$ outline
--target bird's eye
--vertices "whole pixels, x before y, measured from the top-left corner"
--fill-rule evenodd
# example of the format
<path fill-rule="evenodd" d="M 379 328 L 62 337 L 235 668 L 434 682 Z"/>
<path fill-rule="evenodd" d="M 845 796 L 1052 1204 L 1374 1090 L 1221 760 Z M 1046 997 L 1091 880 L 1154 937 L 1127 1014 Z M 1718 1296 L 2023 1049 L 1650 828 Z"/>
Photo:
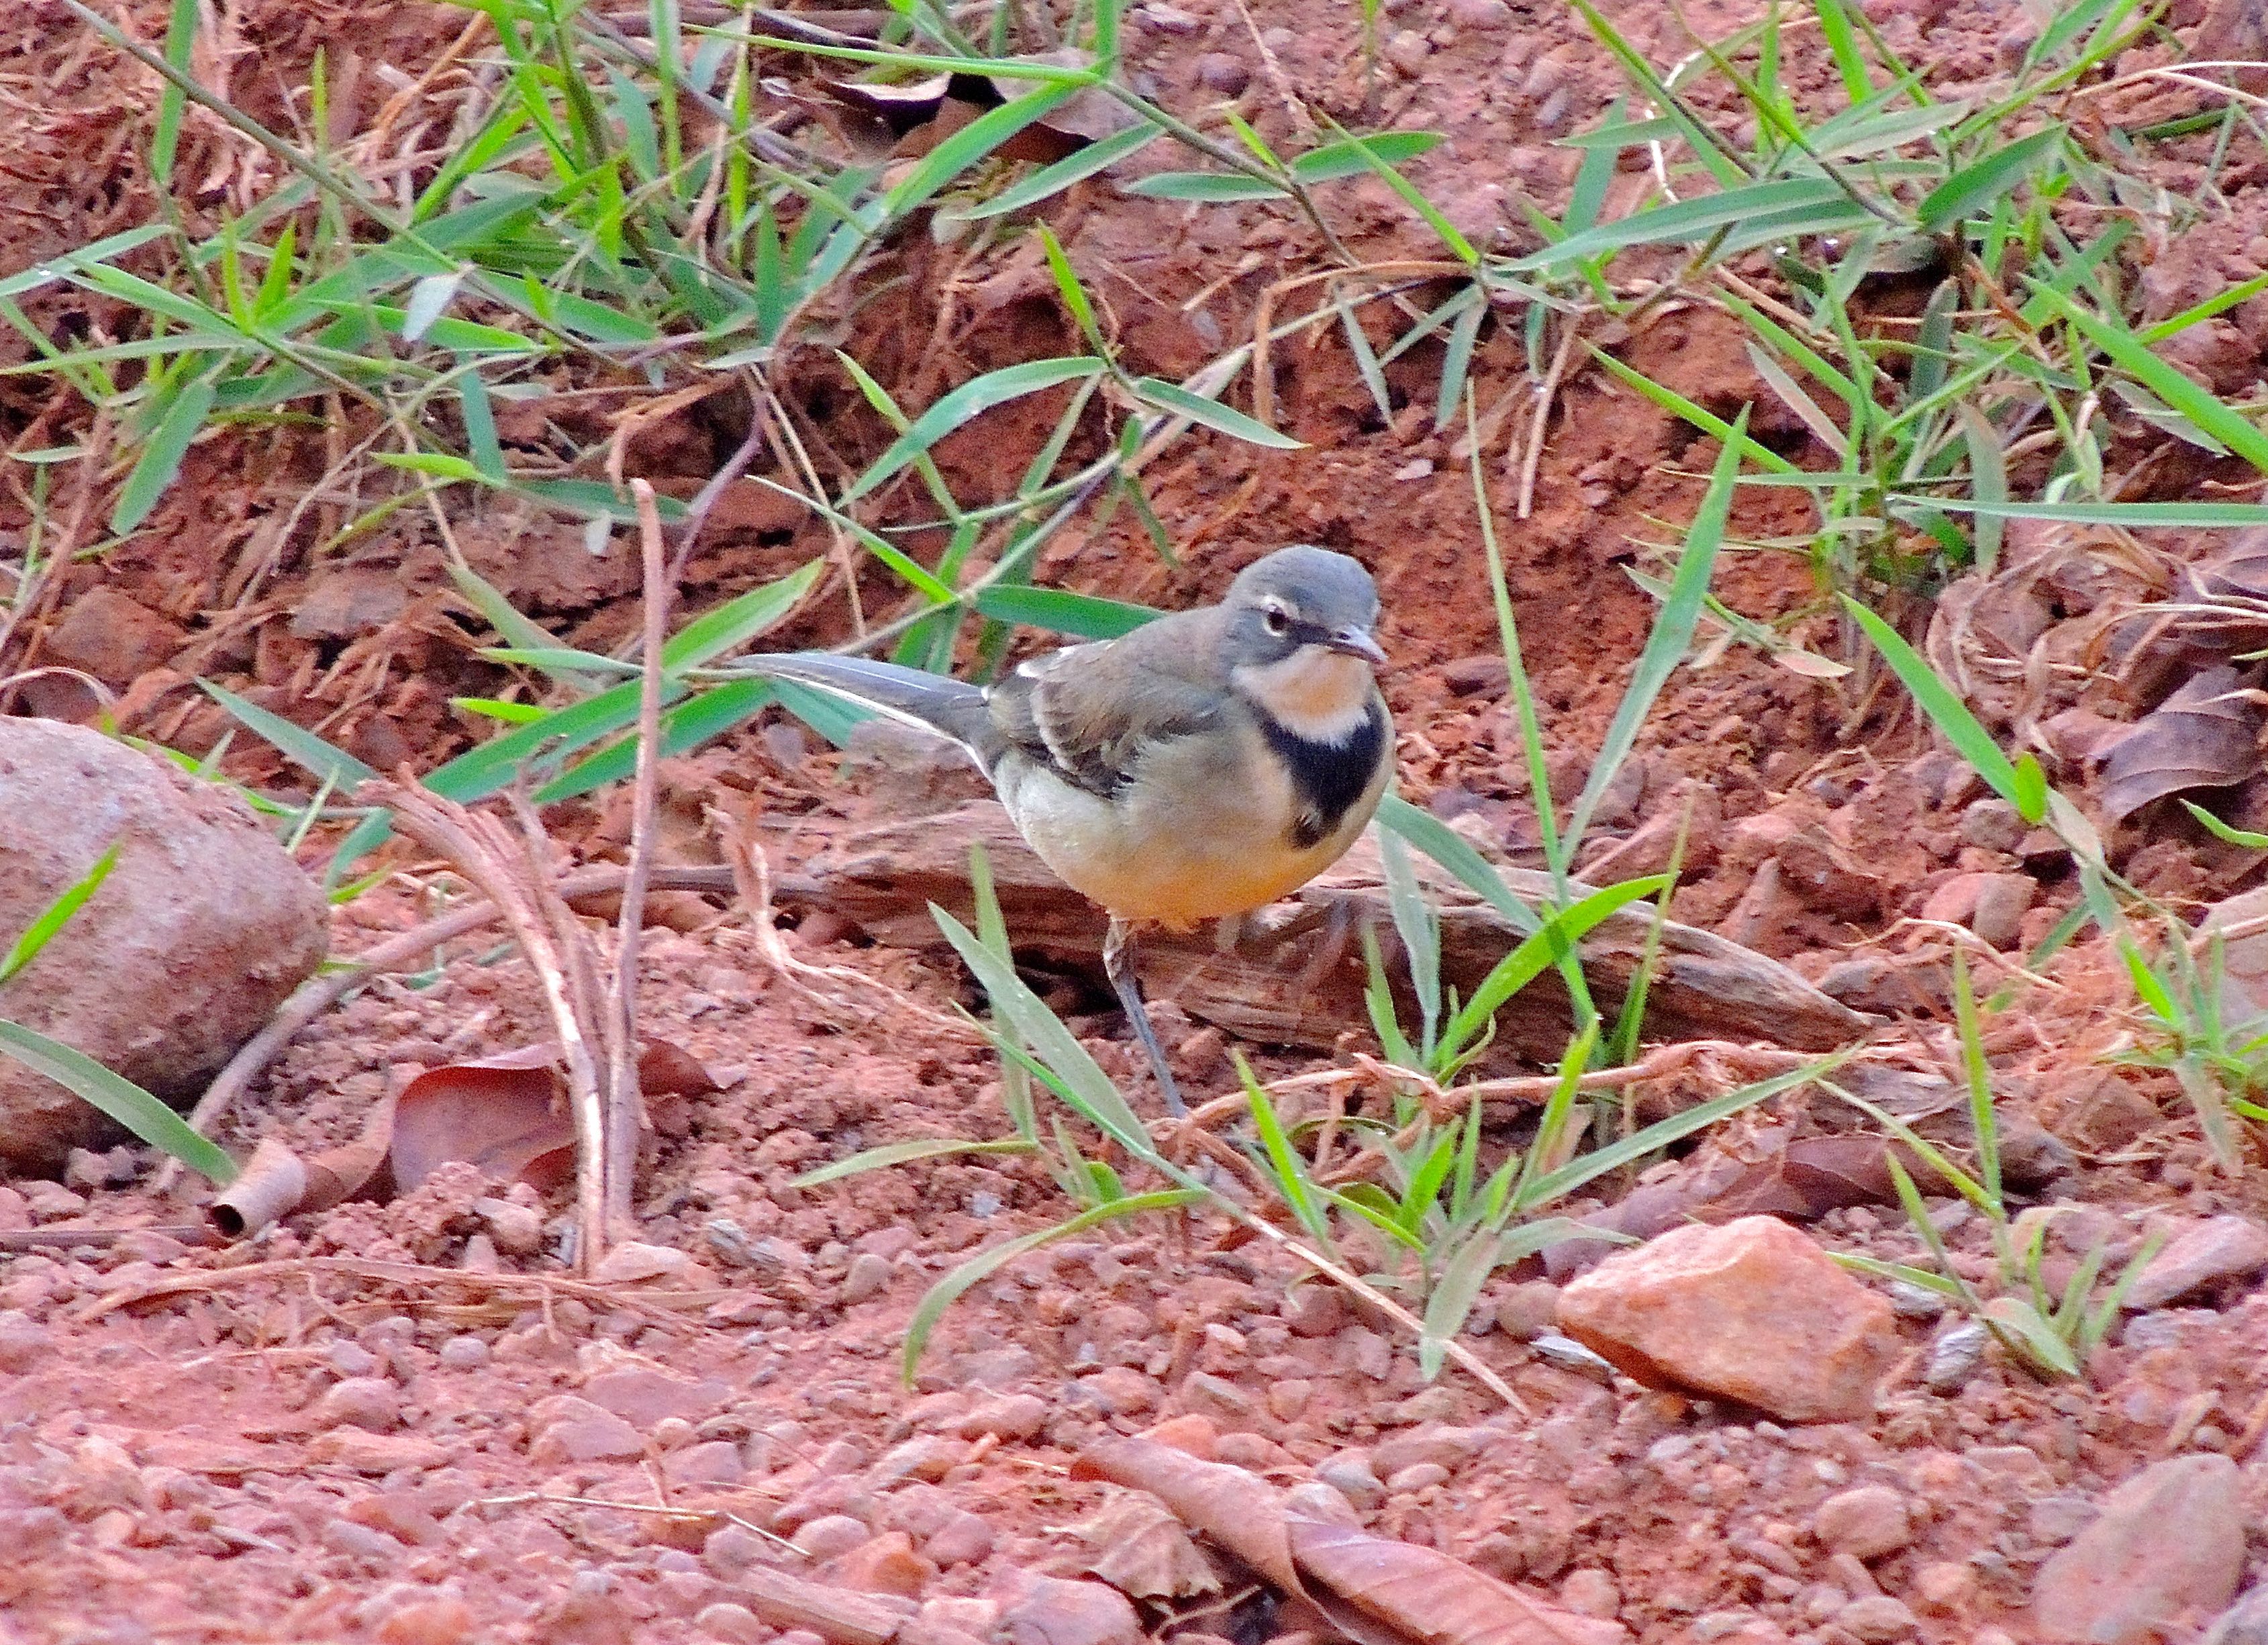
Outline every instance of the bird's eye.
<path fill-rule="evenodd" d="M 1285 634 L 1290 627 L 1290 616 L 1285 608 L 1275 603 L 1270 603 L 1263 607 L 1263 624 L 1270 634 L 1278 635 Z"/>

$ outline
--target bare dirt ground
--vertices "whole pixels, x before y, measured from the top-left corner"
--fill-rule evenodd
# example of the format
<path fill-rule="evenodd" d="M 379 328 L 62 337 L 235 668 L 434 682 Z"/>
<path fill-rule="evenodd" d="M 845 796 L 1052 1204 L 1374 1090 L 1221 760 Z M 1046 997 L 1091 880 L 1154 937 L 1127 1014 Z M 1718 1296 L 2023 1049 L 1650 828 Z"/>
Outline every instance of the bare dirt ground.
<path fill-rule="evenodd" d="M 2236 1282 L 2136 1318 L 2079 1383 L 2044 1384 L 1992 1351 L 1966 1376 L 1928 1381 L 1938 1317 L 1914 1304 L 1873 1420 L 1795 1428 L 1580 1374 L 1532 1353 L 1538 1281 L 1500 1277 L 1466 1340 L 1528 1403 L 1519 1416 L 1455 1369 L 1425 1384 L 1405 1344 L 1200 1223 L 1108 1229 L 1006 1269 L 948 1312 L 909 1392 L 895 1362 L 914 1301 L 960 1259 L 1064 1215 L 1045 1173 L 1016 1159 L 934 1162 L 799 1190 L 798 1172 L 885 1141 L 999 1133 L 997 1060 L 890 1012 L 828 1020 L 763 963 L 739 909 L 650 937 L 645 1033 L 688 1051 L 719 1087 L 665 1113 L 637 1208 L 644 1239 L 690 1259 L 659 1290 L 578 1291 L 460 1171 L 387 1207 L 350 1203 L 223 1252 L 188 1247 L 142 1154 L 114 1185 L 0 1186 L 0 1229 L 145 1229 L 0 1258 L 0 1640 L 673 1641 L 780 1634 L 735 1611 L 742 1572 L 766 1563 L 910 1600 L 968 1632 L 1081 1645 L 1076 1621 L 1002 1598 L 1006 1573 L 1076 1574 L 1090 1553 L 1072 1529 L 1101 1499 L 1067 1464 L 1101 1436 L 1201 1415 L 1218 1454 L 1287 1484 L 1335 1478 L 1373 1530 L 1458 1554 L 1645 1640 L 2033 1640 L 2035 1581 L 2122 1478 L 2168 1454 L 2220 1451 L 2240 1464 L 2248 1524 L 2268 1510 L 2268 1304 Z M 2038 884 L 1996 945 L 2014 953 L 2054 925 L 2077 889 L 2006 830 L 1891 690 L 1802 677 L 1742 647 L 1673 680 L 1605 834 L 1706 796 L 1675 909 L 1947 1044 L 1942 941 L 1913 922 L 1957 874 L 2031 875 Z M 58 584 L 26 663 L 70 663 L 112 689 L 124 730 L 195 752 L 227 724 L 191 681 L 216 679 L 385 767 L 432 763 L 478 734 L 447 702 L 497 684 L 418 525 L 401 525 L 314 566 L 273 525 L 324 471 L 320 437 L 280 429 L 204 441 L 149 529 Z M 1478 825 L 1515 863 L 1536 860 L 1464 462 L 1429 414 L 1439 350 L 1418 349 L 1388 372 L 1410 403 L 1383 427 L 1339 337 L 1279 350 L 1276 403 L 1304 452 L 1193 444 L 1150 476 L 1182 564 L 1167 566 L 1129 518 L 1070 529 L 1046 551 L 1041 580 L 1166 606 L 1211 598 L 1264 547 L 1309 540 L 1359 555 L 1380 580 L 1404 793 Z M 1516 518 L 1524 399 L 1484 456 L 1557 775 L 1581 775 L 1653 613 L 1625 572 L 1690 518 L 1708 457 L 1673 420 L 1580 369 L 1557 396 L 1528 518 Z M 2102 1070 L 2125 996 L 2114 957 L 2082 944 L 1997 1016 L 1991 1048 L 2010 1121 L 2032 1127 L 2031 1193 L 2084 1208 L 2050 1242 L 2063 1273 L 2097 1236 L 2123 1259 L 2150 1217 L 2268 1212 L 2259 1174 L 2217 1176 L 2170 1077 Z M 1557 4 L 1392 3 L 1372 121 L 1447 132 L 1413 173 L 1476 239 L 1513 231 L 1507 182 L 1555 203 L 1575 158 L 1550 141 L 1596 121 L 1616 86 L 1604 55 Z M 146 217 L 150 83 L 44 0 L 0 19 L 0 275 Z M 1056 220 L 1135 370 L 1176 375 L 1249 328 L 1260 292 L 1312 253 L 1299 222 L 1268 208 L 1196 209 L 1094 193 Z M 549 1032 L 528 972 L 470 944 L 437 980 L 378 984 L 299 1036 L 223 1137 L 340 1141 L 410 1071 L 540 1041 Z M 1133 66 L 1175 108 L 1231 96 L 1271 138 L 1288 132 L 1281 84 L 1352 121 L 1365 111 L 1354 6 L 1197 0 L 1136 13 Z M 912 405 L 981 369 L 1076 344 L 1036 264 L 970 267 L 924 246 L 845 345 Z M 237 56 L 209 65 L 259 117 L 290 129 L 317 47 L 359 74 L 365 117 L 387 66 L 413 74 L 466 20 L 426 4 L 230 5 Z M 845 820 L 894 814 L 903 793 L 780 723 L 672 764 L 671 799 L 748 812 L 784 874 Z M 613 643 L 637 621 L 635 547 L 593 559 L 572 527 L 469 513 L 459 529 L 482 573 L 578 643 Z M 1692 307 L 1661 315 L 1617 352 L 1712 408 L 1765 398 L 1723 318 Z M 817 523 L 759 509 L 716 522 L 689 573 L 688 601 L 707 605 L 824 552 Z M 2025 14 L 1985 0 L 1875 9 L 1894 45 L 1925 50 L 1947 87 L 1992 75 Z M 2159 894 L 2206 903 L 2241 889 L 2251 860 L 2163 819 L 2118 839 L 2130 874 Z M 923 1006 L 976 1002 L 958 972 L 814 914 L 786 937 L 805 961 L 856 968 Z M 1145 1613 L 1160 1638 L 1254 1645 L 1316 1624 L 1237 1590 Z M 954 477 L 1008 492 L 1057 409 L 1037 400 L 940 448 Z M 739 437 L 693 412 L 641 436 L 634 458 L 658 482 L 705 479 Z M 1804 565 L 1759 553 L 1727 563 L 1718 593 L 1759 619 L 1816 601 Z M 34 378 L 0 380 L 0 426 L 18 445 L 51 445 L 85 418 Z M 335 946 L 350 953 L 423 917 L 408 857 L 401 878 L 337 913 Z M 1812 1224 L 1830 1247 L 1911 1260 L 1920 1247 L 1894 1207 L 1857 1206 Z M 1062 979 L 1054 998 L 1115 1072 L 1139 1067 L 1092 980 Z M 1859 1558 L 1821 1504 L 1873 1486 L 1894 1499 L 1904 1531 Z M 2194 258 L 2268 253 L 2268 195 L 2240 185 Z M 1350 185 L 1340 231 L 1366 255 L 1415 244 L 1388 195 Z M 880 443 L 844 383 L 795 386 L 847 453 Z M 224 145 L 192 120 L 180 167 L 207 213 L 232 200 Z M 1482 408 L 1528 393 L 1515 338 L 1491 331 L 1474 375 Z M 1219 1039 L 1181 1024 L 1179 1059 L 1195 1095 L 1233 1086 Z M 599 856 L 621 819 L 600 802 L 554 811 L 558 839 Z M 98 588 L 125 601 L 77 652 L 53 650 L 63 618 Z M 57 675 L 21 687 L 15 711 L 84 716 L 85 688 Z M 1796 528 L 1798 505 L 1748 493 L 1735 522 L 1754 537 Z M 849 632 L 839 597 L 770 643 L 830 643 Z M 289 769 L 239 738 L 231 774 L 288 786 Z M 1671 52 L 1666 18 L 1615 7 L 1641 48 Z M 1980 1259 L 1984 1230 L 1947 1216 L 1955 1252 Z M 81 525 L 106 503 L 65 492 L 55 512 Z M 1714 35 L 1740 19 L 1707 4 L 1690 21 Z M 1258 1047 L 1264 1075 L 1314 1065 Z M 1803 877 L 1792 835 L 1822 841 Z M 1794 632 L 1832 650 L 1825 616 Z M 156 39 L 166 7 L 131 9 Z"/>

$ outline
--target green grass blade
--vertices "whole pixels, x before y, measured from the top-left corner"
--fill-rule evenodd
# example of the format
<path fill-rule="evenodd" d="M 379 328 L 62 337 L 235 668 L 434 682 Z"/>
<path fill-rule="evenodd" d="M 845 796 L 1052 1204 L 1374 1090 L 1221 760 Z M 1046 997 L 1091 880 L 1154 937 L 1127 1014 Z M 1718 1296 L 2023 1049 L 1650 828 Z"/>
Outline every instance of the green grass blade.
<path fill-rule="evenodd" d="M 1801 1068 L 1720 1095 L 1602 1148 L 1593 1149 L 1528 1185 L 1520 1200 L 1523 1211 L 1551 1203 L 1601 1177 L 1638 1162 L 1656 1151 L 1771 1098 L 1817 1080 L 1841 1065 L 1852 1053 L 1842 1052 L 1822 1058 Z"/>
<path fill-rule="evenodd" d="M 910 1387 L 928 1340 L 946 1311 L 965 1292 L 1019 1257 L 1049 1244 L 1113 1221 L 1186 1207 L 1201 1201 L 1206 1197 L 1200 1190 L 1179 1188 L 1132 1195 L 1092 1208 L 1053 1226 L 1014 1238 L 985 1252 L 946 1274 L 924 1296 L 908 1322 L 901 1361 L 902 1376 Z"/>
<path fill-rule="evenodd" d="M 2085 335 L 2104 356 L 2198 428 L 2264 474 L 2268 474 L 2268 434 L 2154 353 L 2130 329 L 2105 319 L 2046 287 L 2036 287 L 2035 294 L 2047 300 L 2050 309 Z"/>
<path fill-rule="evenodd" d="M 1413 130 L 1381 132 L 1327 143 L 1293 159 L 1288 168 L 1291 175 L 1305 186 L 1364 174 L 1373 169 L 1373 162 L 1397 165 L 1431 151 L 1445 139 L 1442 133 Z"/>
<path fill-rule="evenodd" d="M 120 1123 L 136 1135 L 220 1186 L 234 1180 L 238 1167 L 217 1145 L 191 1129 L 181 1117 L 153 1095 L 77 1050 L 14 1022 L 0 1019 L 0 1054 L 11 1056 L 33 1071 L 57 1083 Z"/>
<path fill-rule="evenodd" d="M 1012 965 L 1001 959 L 947 912 L 933 904 L 930 909 L 941 931 L 985 989 L 994 1009 L 1039 1061 L 1063 1080 L 1086 1117 L 1125 1148 L 1145 1154 L 1152 1151 L 1147 1128 L 1104 1072 L 1052 1010 L 1020 980 Z"/>
<path fill-rule="evenodd" d="M 1796 177 L 1749 184 L 1643 210 L 1572 235 L 1552 246 L 1505 263 L 1507 271 L 1538 270 L 1584 261 L 1602 253 L 1643 245 L 1684 244 L 1705 239 L 1717 231 L 1770 214 L 1847 206 L 1849 197 L 1838 185 L 1824 178 Z"/>
<path fill-rule="evenodd" d="M 118 495 L 109 522 L 112 535 L 124 536 L 143 524 L 178 474 L 182 460 L 212 408 L 217 390 L 210 374 L 192 378 L 173 388 L 164 402 L 163 411 Z"/>
<path fill-rule="evenodd" d="M 1191 422 L 1253 444 L 1280 450 L 1306 450 L 1305 443 L 1277 431 L 1251 416 L 1175 384 L 1151 377 L 1138 378 L 1132 386 L 1137 396 L 1146 403 Z"/>
<path fill-rule="evenodd" d="M 1748 411 L 1744 407 L 1719 452 L 1710 485 L 1688 532 L 1668 596 L 1660 607 L 1585 785 L 1570 814 L 1565 834 L 1570 853 L 1580 845 L 1591 817 L 1634 742 L 1639 729 L 1668 679 L 1685 657 L 1704 606 L 1717 553 L 1723 539 L 1747 429 Z"/>
<path fill-rule="evenodd" d="M 201 687 L 252 731 L 260 735 L 315 778 L 342 792 L 350 792 L 363 782 L 375 780 L 379 775 L 372 767 L 300 726 L 210 682 L 200 680 Z"/>
<path fill-rule="evenodd" d="M 1375 817 L 1380 826 L 1401 836 L 1451 874 L 1523 934 L 1533 934 L 1541 927 L 1538 914 L 1513 893 L 1501 877 L 1478 851 L 1446 823 L 1392 792 L 1383 797 Z"/>
<path fill-rule="evenodd" d="M 94 894 L 116 864 L 122 847 L 114 843 L 101 855 L 85 874 L 64 890 L 40 913 L 0 958 L 0 985 L 20 972 L 58 931 Z"/>
<path fill-rule="evenodd" d="M 1879 615 L 1846 595 L 1839 597 L 1848 614 L 1860 627 L 1912 696 L 1924 715 L 2001 797 L 2018 806 L 2028 822 L 2037 824 L 2045 819 L 2046 807 L 1984 726 L 1922 657 Z"/>
<path fill-rule="evenodd" d="M 1037 1143 L 1021 1137 L 985 1141 L 942 1138 L 924 1138 L 875 1146 L 794 1178 L 791 1186 L 807 1188 L 874 1170 L 935 1158 L 970 1155 L 1013 1155 L 1036 1152 Z"/>
<path fill-rule="evenodd" d="M 973 602 L 977 612 L 984 617 L 1094 640 L 1116 638 L 1162 615 L 1155 608 L 1068 591 L 1021 584 L 995 584 L 978 592 Z"/>
<path fill-rule="evenodd" d="M 1546 969 L 1574 951 L 1582 936 L 1630 902 L 1656 894 L 1667 881 L 1661 876 L 1630 880 L 1594 892 L 1557 913 L 1499 960 L 1442 1031 L 1442 1046 L 1458 1051 L 1471 1044 L 1506 1002 Z"/>
<path fill-rule="evenodd" d="M 990 408 L 1053 387 L 1093 378 L 1108 370 L 1106 363 L 1092 356 L 1071 356 L 1023 362 L 983 374 L 945 394 L 912 422 L 904 433 L 875 460 L 840 499 L 846 506 L 887 481 L 946 436 Z"/>
<path fill-rule="evenodd" d="M 1926 233 L 1939 233 L 1985 209 L 2019 186 L 2065 143 L 2067 129 L 2058 123 L 1987 151 L 1982 158 L 1948 177 L 1925 197 L 1917 210 L 1917 226 Z"/>
<path fill-rule="evenodd" d="M 1273 1186 L 1302 1229 L 1328 1251 L 1331 1238 L 1328 1215 L 1317 1200 L 1303 1163 L 1290 1144 L 1270 1098 L 1240 1053 L 1235 1061 Z"/>

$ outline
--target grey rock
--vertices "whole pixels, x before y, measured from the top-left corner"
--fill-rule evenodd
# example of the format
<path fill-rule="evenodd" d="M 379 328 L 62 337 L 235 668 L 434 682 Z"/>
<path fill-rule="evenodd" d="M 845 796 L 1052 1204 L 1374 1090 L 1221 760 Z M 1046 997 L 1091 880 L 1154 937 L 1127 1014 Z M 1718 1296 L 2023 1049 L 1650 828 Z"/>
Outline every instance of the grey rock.
<path fill-rule="evenodd" d="M 1366 1451 L 1349 1450 L 1327 1458 L 1314 1467 L 1316 1480 L 1337 1491 L 1359 1509 L 1373 1509 L 1384 1500 L 1386 1491 Z"/>
<path fill-rule="evenodd" d="M 0 1016 L 65 1043 L 170 1102 L 192 1098 L 323 958 L 328 911 L 319 891 L 265 827 L 229 792 L 92 730 L 47 720 L 0 717 L 0 941 L 11 941 L 114 844 L 120 856 L 108 878 L 26 967 L 0 987 Z M 11 1059 L 0 1059 L 0 1175 L 57 1172 L 73 1147 L 107 1147 L 123 1134 L 114 1122 L 70 1091 Z"/>
<path fill-rule="evenodd" d="M 36 1370 L 52 1351 L 53 1337 L 49 1330 L 19 1310 L 11 1309 L 0 1312 L 0 1374 L 18 1375 Z"/>
<path fill-rule="evenodd" d="M 1986 1327 L 1977 1321 L 1964 1320 L 1943 1331 L 1932 1345 L 1924 1370 L 1924 1382 L 1933 1392 L 1945 1396 L 1958 1392 L 1981 1364 L 1988 1336 Z"/>
<path fill-rule="evenodd" d="M 1821 1545 L 1832 1552 L 1846 1553 L 1862 1561 L 1879 1558 L 1905 1546 L 1913 1539 L 1913 1529 L 1908 1506 L 1900 1492 L 1885 1486 L 1862 1486 L 1829 1496 L 1813 1514 L 1812 1530 Z"/>
<path fill-rule="evenodd" d="M 2128 1289 L 2122 1305 L 2137 1314 L 2157 1309 L 2216 1282 L 2251 1275 L 2268 1267 L 2268 1230 L 2250 1217 L 2225 1213 L 2191 1225 L 2171 1237 Z"/>
<path fill-rule="evenodd" d="M 1835 1614 L 1835 1623 L 1869 1645 L 1879 1645 L 1911 1637 L 1918 1630 L 1918 1621 L 1911 1609 L 1897 1598 L 1878 1594 L 1852 1599 Z"/>
<path fill-rule="evenodd" d="M 887 1259 L 870 1252 L 858 1253 L 851 1261 L 843 1284 L 842 1299 L 846 1305 L 857 1304 L 879 1296 L 887 1289 L 894 1272 L 892 1265 Z"/>

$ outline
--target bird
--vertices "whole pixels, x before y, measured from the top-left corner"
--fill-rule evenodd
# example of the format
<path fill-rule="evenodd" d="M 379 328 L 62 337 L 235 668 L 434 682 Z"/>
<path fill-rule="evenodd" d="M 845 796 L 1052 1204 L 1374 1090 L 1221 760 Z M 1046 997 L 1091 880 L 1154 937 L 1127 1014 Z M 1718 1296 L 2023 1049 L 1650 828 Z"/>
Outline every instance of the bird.
<path fill-rule="evenodd" d="M 1381 607 L 1373 576 L 1355 558 L 1309 544 L 1270 552 L 1236 575 L 1220 604 L 1167 613 L 1116 638 L 1057 649 L 1024 662 L 989 687 L 891 663 L 830 652 L 770 653 L 746 659 L 757 674 L 807 686 L 960 744 L 983 769 L 1022 838 L 1056 875 L 1108 914 L 1103 966 L 1173 1115 L 1188 1113 L 1145 1008 L 1135 967 L 1136 932 L 1152 926 L 1183 932 L 1207 920 L 1239 916 L 1289 894 L 1336 862 L 1370 822 L 1394 770 L 1394 730 L 1375 672 L 1388 661 L 1375 635 Z"/>

